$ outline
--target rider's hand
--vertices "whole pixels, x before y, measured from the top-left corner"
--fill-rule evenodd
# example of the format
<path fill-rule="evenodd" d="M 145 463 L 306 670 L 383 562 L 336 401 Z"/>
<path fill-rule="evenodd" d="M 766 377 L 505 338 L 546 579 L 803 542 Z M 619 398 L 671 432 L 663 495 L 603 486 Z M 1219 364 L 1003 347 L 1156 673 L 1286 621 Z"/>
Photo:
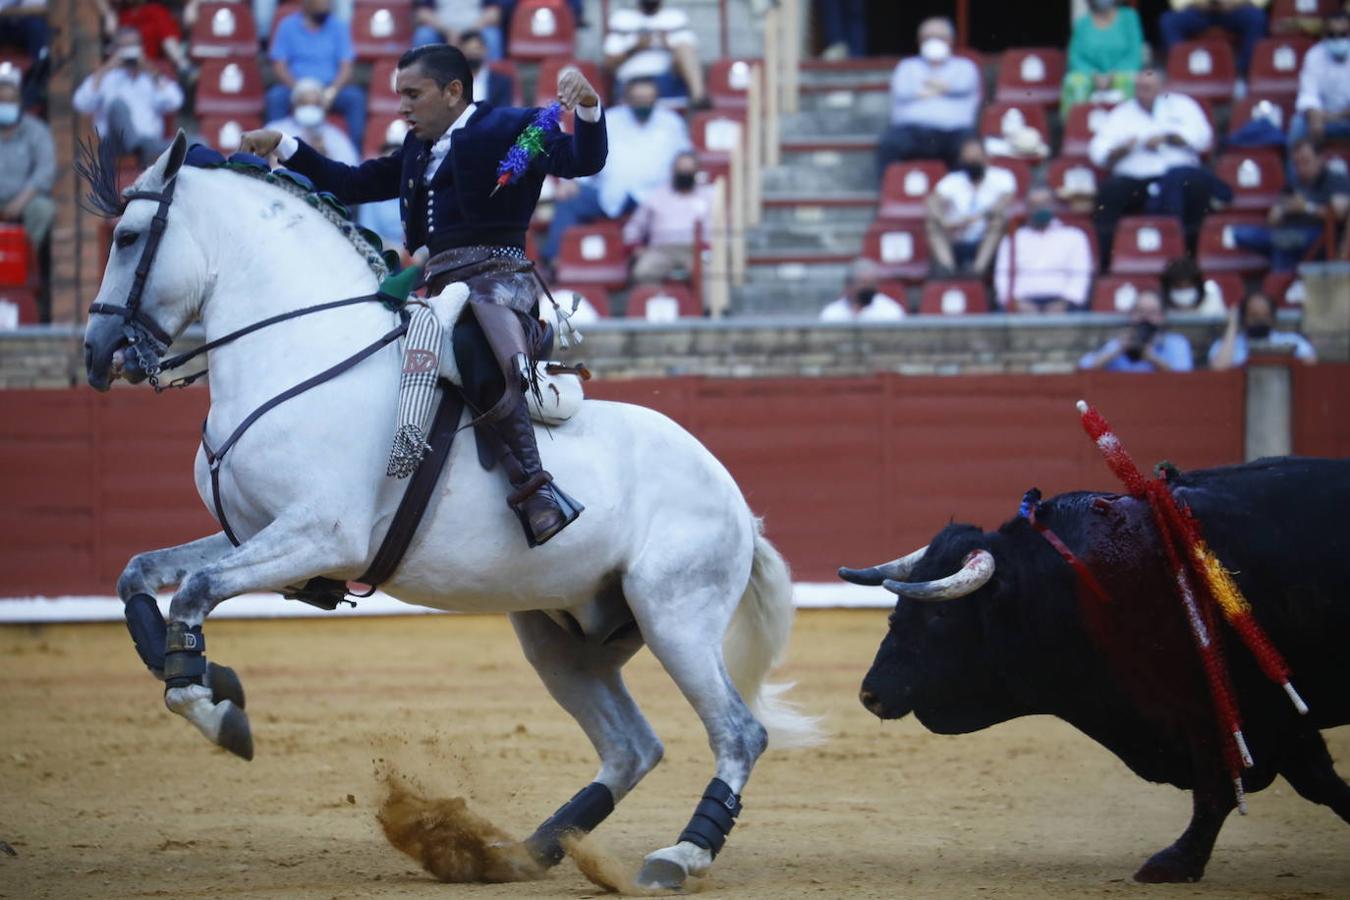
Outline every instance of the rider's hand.
<path fill-rule="evenodd" d="M 240 152 L 247 153 L 262 157 L 267 157 L 275 151 L 283 136 L 280 131 L 269 129 L 260 129 L 246 132 L 242 135 L 240 145 Z"/>
<path fill-rule="evenodd" d="M 599 105 L 599 97 L 596 91 L 582 73 L 576 67 L 567 67 L 559 74 L 558 83 L 558 99 L 565 109 L 570 111 L 579 105 L 590 108 Z"/>

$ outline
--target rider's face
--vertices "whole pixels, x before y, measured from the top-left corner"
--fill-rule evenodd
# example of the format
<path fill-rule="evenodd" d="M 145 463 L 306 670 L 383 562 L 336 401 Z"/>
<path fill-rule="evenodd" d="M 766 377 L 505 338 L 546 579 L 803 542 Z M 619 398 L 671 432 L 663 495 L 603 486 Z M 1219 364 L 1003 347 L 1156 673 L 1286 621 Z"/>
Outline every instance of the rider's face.
<path fill-rule="evenodd" d="M 433 79 L 425 75 L 420 64 L 416 63 L 406 68 L 398 70 L 395 85 L 396 91 L 400 98 L 399 113 L 408 124 L 410 129 L 419 139 L 433 141 L 445 133 L 462 109 L 463 95 L 463 85 L 458 80 L 452 81 L 442 90 Z"/>

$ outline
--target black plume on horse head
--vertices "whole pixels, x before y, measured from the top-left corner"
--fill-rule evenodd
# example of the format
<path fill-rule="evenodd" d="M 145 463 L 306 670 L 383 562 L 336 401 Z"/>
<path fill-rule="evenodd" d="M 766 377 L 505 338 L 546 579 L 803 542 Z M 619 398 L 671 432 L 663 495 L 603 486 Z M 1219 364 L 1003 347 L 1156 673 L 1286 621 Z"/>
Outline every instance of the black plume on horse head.
<path fill-rule="evenodd" d="M 88 185 L 89 190 L 77 199 L 81 208 L 93 214 L 107 218 L 118 218 L 125 210 L 126 202 L 117 186 L 117 158 L 115 144 L 97 137 L 90 139 L 79 139 L 77 147 L 77 157 L 73 165 L 76 175 Z"/>

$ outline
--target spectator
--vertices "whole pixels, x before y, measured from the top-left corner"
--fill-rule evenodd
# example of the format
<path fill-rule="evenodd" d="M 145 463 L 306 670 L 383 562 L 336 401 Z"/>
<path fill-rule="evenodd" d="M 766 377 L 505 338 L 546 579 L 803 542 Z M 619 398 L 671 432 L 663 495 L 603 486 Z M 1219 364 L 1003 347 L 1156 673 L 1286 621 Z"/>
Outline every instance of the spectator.
<path fill-rule="evenodd" d="M 816 9 L 822 28 L 825 48 L 821 55 L 821 59 L 836 60 L 867 56 L 867 19 L 866 0 L 817 0 Z"/>
<path fill-rule="evenodd" d="M 1171 0 L 1171 10 L 1160 15 L 1159 26 L 1165 52 L 1170 52 L 1175 45 L 1193 38 L 1214 27 L 1222 28 L 1239 39 L 1239 49 L 1236 62 L 1239 74 L 1245 78 L 1257 42 L 1266 36 L 1267 21 L 1263 7 L 1268 5 L 1269 0 Z"/>
<path fill-rule="evenodd" d="M 1109 265 L 1110 247 L 1117 223 L 1123 215 L 1141 213 L 1176 215 L 1181 217 L 1189 245 L 1193 247 L 1202 221 L 1214 199 L 1231 200 L 1231 190 L 1206 169 L 1201 168 L 1201 155 L 1210 149 L 1214 134 L 1204 111 L 1194 99 L 1179 93 L 1164 92 L 1163 76 L 1155 69 L 1144 69 L 1136 80 L 1136 97 L 1113 108 L 1096 131 L 1088 151 L 1093 164 L 1112 173 L 1099 187 L 1095 217 L 1104 269 Z"/>
<path fill-rule="evenodd" d="M 1135 76 L 1144 64 L 1143 32 L 1139 16 L 1133 7 L 1121 7 L 1117 0 L 1091 0 L 1089 13 L 1078 18 L 1074 23 L 1068 50 L 1068 64 L 1062 92 L 1061 114 L 1066 116 L 1072 106 L 1083 102 L 1118 103 L 1133 96 Z"/>
<path fill-rule="evenodd" d="M 173 64 L 180 75 L 188 73 L 190 66 L 178 22 L 173 13 L 162 3 L 144 0 L 114 0 L 110 7 L 108 0 L 97 0 L 105 35 L 112 36 L 119 27 L 133 27 L 140 33 L 145 56 L 150 62 L 157 64 L 166 59 Z"/>
<path fill-rule="evenodd" d="M 51 33 L 47 18 L 47 0 L 0 0 L 0 48 L 13 48 L 25 52 L 34 62 L 46 56 L 50 41 Z"/>
<path fill-rule="evenodd" d="M 689 97 L 692 108 L 705 108 L 710 105 L 706 95 L 696 39 L 687 15 L 683 10 L 663 9 L 662 0 L 638 0 L 638 9 L 616 9 L 611 15 L 603 46 L 605 66 L 614 73 L 619 90 L 624 90 L 628 82 L 637 78 L 654 79 L 661 97 Z"/>
<path fill-rule="evenodd" d="M 940 180 L 928 198 L 926 224 L 930 252 L 940 274 L 968 273 L 983 276 L 987 271 L 1004 230 L 1009 209 L 1016 194 L 1017 186 L 1015 176 L 1007 169 L 987 164 L 984 148 L 977 137 L 969 136 L 960 145 L 958 167 Z"/>
<path fill-rule="evenodd" d="M 489 57 L 487 45 L 481 32 L 474 30 L 466 30 L 459 35 L 458 47 L 463 53 L 473 75 L 472 100 L 476 103 L 485 101 L 491 105 L 505 107 L 513 105 L 515 90 L 515 83 L 512 75 L 495 70 L 487 61 Z"/>
<path fill-rule="evenodd" d="M 165 137 L 165 117 L 181 108 L 184 94 L 177 83 L 156 70 L 146 62 L 139 33 L 135 28 L 123 27 L 118 29 L 109 58 L 80 84 L 73 95 L 72 104 L 79 113 L 93 116 L 96 129 L 102 140 L 109 141 L 118 155 L 136 153 L 142 165 L 147 165 L 169 144 Z"/>
<path fill-rule="evenodd" d="M 1251 350 L 1286 350 L 1303 363 L 1312 364 L 1317 362 L 1316 351 L 1305 337 L 1295 332 L 1274 331 L 1275 318 L 1274 304 L 1262 291 L 1253 291 L 1231 309 L 1224 335 L 1213 343 L 1208 354 L 1209 367 L 1218 370 L 1241 367 L 1247 364 Z"/>
<path fill-rule="evenodd" d="M 455 44 L 462 49 L 467 32 L 477 32 L 485 48 L 485 58 L 491 62 L 503 58 L 503 3 L 498 0 L 415 0 L 415 23 L 413 47 L 437 43 Z"/>
<path fill-rule="evenodd" d="M 962 142 L 974 128 L 981 99 L 980 73 L 975 63 L 966 58 L 953 56 L 954 30 L 952 23 L 944 18 L 930 18 L 920 25 L 918 35 L 921 55 L 901 60 L 893 73 L 890 90 L 891 102 L 890 126 L 880 139 L 877 162 L 879 178 L 889 163 L 899 160 L 938 158 L 954 167 Z"/>
<path fill-rule="evenodd" d="M 1033 186 L 1026 195 L 1028 223 L 1000 242 L 995 267 L 995 287 L 999 304 L 1005 311 L 1057 313 L 1086 309 L 1093 266 L 1088 238 L 1081 229 L 1066 225 L 1056 217 L 1053 192 L 1046 186 Z"/>
<path fill-rule="evenodd" d="M 1222 315 L 1227 309 L 1215 283 L 1206 281 L 1198 265 L 1191 257 L 1181 256 L 1168 261 L 1161 274 L 1161 285 L 1162 295 L 1168 308 L 1180 312 L 1208 315 Z"/>
<path fill-rule="evenodd" d="M 553 216 L 546 239 L 540 249 L 540 258 L 549 263 L 556 256 L 562 234 L 572 225 L 591 222 L 602 218 L 617 219 L 631 212 L 653 191 L 668 183 L 676 156 L 692 147 L 683 117 L 668 108 L 657 105 L 658 88 L 652 79 L 633 79 L 625 85 L 624 104 L 606 112 L 608 146 L 616 148 L 599 174 L 586 181 L 564 181 L 559 184 Z"/>
<path fill-rule="evenodd" d="M 1350 138 L 1350 12 L 1338 11 L 1327 17 L 1325 38 L 1308 51 L 1302 65 L 1295 115 L 1288 134 L 1290 147 L 1306 136 L 1319 143 L 1328 138 Z"/>
<path fill-rule="evenodd" d="M 302 139 L 319 152 L 340 163 L 355 166 L 361 161 L 357 150 L 343 130 L 326 120 L 323 102 L 323 85 L 314 79 L 303 78 L 296 81 L 291 91 L 291 111 L 289 116 L 269 123 L 264 126 Z"/>
<path fill-rule="evenodd" d="M 277 27 L 270 51 L 276 82 L 268 90 L 266 96 L 266 117 L 269 121 L 284 118 L 289 106 L 291 92 L 297 81 L 303 78 L 315 79 L 323 86 L 323 107 L 337 111 L 344 118 L 352 145 L 361 146 L 366 120 L 366 98 L 363 90 L 350 82 L 353 68 L 354 53 L 348 25 L 331 14 L 331 0 L 302 0 L 300 10 L 283 18 Z"/>
<path fill-rule="evenodd" d="M 901 320 L 906 316 L 904 307 L 897 301 L 879 290 L 880 268 L 876 262 L 867 258 L 858 258 L 850 266 L 843 295 L 823 308 L 819 316 L 821 322 L 889 322 Z"/>
<path fill-rule="evenodd" d="M 697 185 L 699 165 L 697 156 L 691 151 L 684 151 L 676 157 L 672 166 L 670 183 L 649 192 L 624 227 L 624 244 L 638 248 L 632 275 L 634 283 L 658 282 L 670 279 L 687 280 L 692 272 L 696 248 L 695 231 L 697 225 L 705 239 L 712 201 L 709 189 Z"/>
<path fill-rule="evenodd" d="M 1332 171 L 1312 140 L 1305 138 L 1296 143 L 1292 152 L 1291 164 L 1294 174 L 1283 195 L 1268 212 L 1268 225 L 1232 225 L 1232 238 L 1238 246 L 1265 254 L 1271 259 L 1272 269 L 1278 272 L 1292 272 L 1326 232 L 1326 219 L 1328 215 L 1342 228 L 1350 210 L 1350 180 L 1344 174 Z"/>
<path fill-rule="evenodd" d="M 56 208 L 51 195 L 55 177 L 56 156 L 50 130 L 41 120 L 23 113 L 20 100 L 21 80 L 19 70 L 10 63 L 0 63 L 0 220 L 21 223 L 35 255 L 40 255 L 53 221 Z"/>
<path fill-rule="evenodd" d="M 1191 371 L 1193 367 L 1191 347 L 1183 336 L 1168 331 L 1163 301 L 1156 291 L 1146 290 L 1140 293 L 1130 313 L 1130 324 L 1121 333 L 1107 341 L 1102 347 L 1083 356 L 1079 363 L 1080 369 L 1122 372 Z"/>

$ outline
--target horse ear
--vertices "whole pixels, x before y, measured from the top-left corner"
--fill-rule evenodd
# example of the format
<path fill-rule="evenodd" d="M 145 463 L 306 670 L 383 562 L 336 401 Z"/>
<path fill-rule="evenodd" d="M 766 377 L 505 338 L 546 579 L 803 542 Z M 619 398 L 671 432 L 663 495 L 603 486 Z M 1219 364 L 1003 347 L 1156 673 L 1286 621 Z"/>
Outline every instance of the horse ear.
<path fill-rule="evenodd" d="M 180 128 L 169 150 L 162 179 L 165 185 L 174 178 L 179 171 L 185 159 L 188 148 L 187 136 L 184 131 Z"/>

